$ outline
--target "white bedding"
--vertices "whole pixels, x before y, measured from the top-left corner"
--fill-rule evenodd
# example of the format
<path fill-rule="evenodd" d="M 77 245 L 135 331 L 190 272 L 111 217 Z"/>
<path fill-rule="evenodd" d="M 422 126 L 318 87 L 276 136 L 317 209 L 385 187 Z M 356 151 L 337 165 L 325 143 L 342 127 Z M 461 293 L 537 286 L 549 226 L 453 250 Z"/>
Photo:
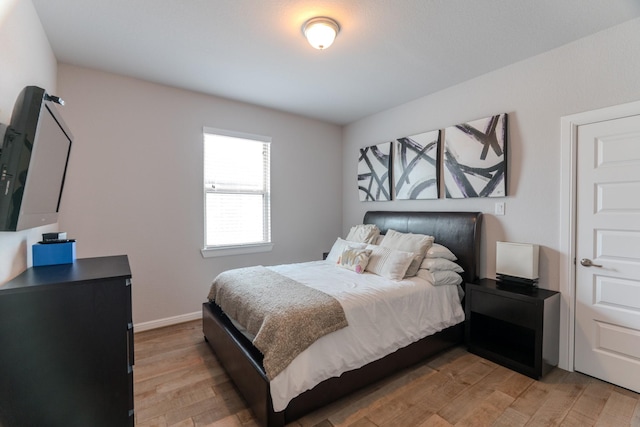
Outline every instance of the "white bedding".
<path fill-rule="evenodd" d="M 270 382 L 274 410 L 278 412 L 285 409 L 290 400 L 321 382 L 369 363 L 436 332 L 463 321 L 464 317 L 457 286 L 434 286 L 419 276 L 395 282 L 370 273 L 358 274 L 326 261 L 316 261 L 307 263 L 280 265 L 267 268 L 333 296 L 339 301 L 345 312 L 349 326 L 321 338 L 296 357 L 291 364 Z"/>

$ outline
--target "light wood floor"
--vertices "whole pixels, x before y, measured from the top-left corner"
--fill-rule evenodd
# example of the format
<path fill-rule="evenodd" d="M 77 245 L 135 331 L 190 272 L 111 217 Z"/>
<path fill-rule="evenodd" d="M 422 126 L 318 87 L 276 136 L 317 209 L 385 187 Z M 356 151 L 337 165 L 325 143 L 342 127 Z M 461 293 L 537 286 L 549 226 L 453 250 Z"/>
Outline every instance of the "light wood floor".
<path fill-rule="evenodd" d="M 581 374 L 556 369 L 538 382 L 469 353 L 463 347 L 458 347 L 311 414 L 291 424 L 292 427 L 309 426 L 327 427 L 336 426 L 368 427 L 373 426 L 576 426 L 640 426 L 640 395 Z M 137 426 L 214 426 L 218 427 L 255 426 L 255 421 L 203 338 L 200 320 L 135 334 L 135 410 Z"/>

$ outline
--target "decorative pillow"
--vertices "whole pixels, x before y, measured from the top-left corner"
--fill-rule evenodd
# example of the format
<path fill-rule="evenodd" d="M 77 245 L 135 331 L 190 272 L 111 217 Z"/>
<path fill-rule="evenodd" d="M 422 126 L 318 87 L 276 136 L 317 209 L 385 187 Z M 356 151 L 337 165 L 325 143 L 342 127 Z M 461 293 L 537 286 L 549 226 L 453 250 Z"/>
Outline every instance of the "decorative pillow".
<path fill-rule="evenodd" d="M 416 255 L 415 253 L 397 250 L 381 246 L 370 245 L 366 247 L 372 251 L 367 265 L 365 270 L 392 280 L 399 280 L 403 279 L 409 266 Z"/>
<path fill-rule="evenodd" d="M 459 265 L 452 261 L 448 260 L 444 258 L 425 258 L 420 265 L 420 269 L 426 269 L 432 272 L 437 271 L 453 271 L 458 273 L 462 273 L 465 271 Z"/>
<path fill-rule="evenodd" d="M 333 263 L 337 263 L 339 258 L 345 249 L 349 247 L 354 248 L 364 248 L 368 245 L 366 243 L 350 242 L 338 237 L 327 256 L 326 260 Z"/>
<path fill-rule="evenodd" d="M 362 224 L 351 227 L 351 228 L 345 240 L 354 242 L 358 242 L 371 244 L 375 242 L 376 237 L 380 235 L 380 232 L 377 226 L 372 224 Z"/>
<path fill-rule="evenodd" d="M 337 265 L 344 268 L 354 271 L 359 274 L 365 273 L 365 269 L 369 261 L 372 250 L 368 249 L 362 249 L 346 248 L 343 252 L 339 258 L 338 257 Z"/>
<path fill-rule="evenodd" d="M 415 255 L 414 259 L 406 272 L 407 277 L 415 276 L 428 249 L 433 245 L 434 237 L 421 234 L 402 233 L 389 229 L 386 234 L 380 245 L 380 246 L 414 253 Z"/>
<path fill-rule="evenodd" d="M 434 286 L 451 285 L 459 285 L 463 280 L 461 276 L 457 273 L 452 271 L 431 271 L 424 269 L 419 269 L 417 276 L 426 280 L 433 284 Z"/>
<path fill-rule="evenodd" d="M 437 243 L 433 243 L 431 247 L 427 250 L 426 257 L 429 258 L 443 258 L 452 261 L 456 261 L 457 257 L 446 247 Z"/>

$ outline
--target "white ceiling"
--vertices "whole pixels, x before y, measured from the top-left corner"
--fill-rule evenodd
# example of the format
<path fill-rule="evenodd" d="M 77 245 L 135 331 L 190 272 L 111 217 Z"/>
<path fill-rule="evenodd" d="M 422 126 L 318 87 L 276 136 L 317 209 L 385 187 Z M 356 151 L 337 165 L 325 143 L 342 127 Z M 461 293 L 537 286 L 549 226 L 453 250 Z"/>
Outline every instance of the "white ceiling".
<path fill-rule="evenodd" d="M 640 0 L 249 0 L 32 0 L 57 58 L 60 62 L 103 70 L 176 87 L 248 102 L 339 124 L 345 124 L 437 91 L 640 16 Z M 301 32 L 302 23 L 313 16 L 331 16 L 341 24 L 341 31 L 333 45 L 325 51 L 318 51 L 308 45 Z"/>

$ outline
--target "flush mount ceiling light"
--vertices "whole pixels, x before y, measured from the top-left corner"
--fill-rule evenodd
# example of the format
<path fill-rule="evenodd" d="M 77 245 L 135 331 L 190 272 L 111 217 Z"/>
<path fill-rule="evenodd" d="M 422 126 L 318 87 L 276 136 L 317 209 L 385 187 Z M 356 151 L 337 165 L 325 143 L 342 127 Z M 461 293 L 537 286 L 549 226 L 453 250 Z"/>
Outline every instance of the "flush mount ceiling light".
<path fill-rule="evenodd" d="M 328 48 L 332 44 L 340 29 L 339 24 L 333 19 L 326 17 L 315 17 L 305 22 L 302 28 L 303 33 L 311 45 L 315 48 L 321 50 Z"/>

